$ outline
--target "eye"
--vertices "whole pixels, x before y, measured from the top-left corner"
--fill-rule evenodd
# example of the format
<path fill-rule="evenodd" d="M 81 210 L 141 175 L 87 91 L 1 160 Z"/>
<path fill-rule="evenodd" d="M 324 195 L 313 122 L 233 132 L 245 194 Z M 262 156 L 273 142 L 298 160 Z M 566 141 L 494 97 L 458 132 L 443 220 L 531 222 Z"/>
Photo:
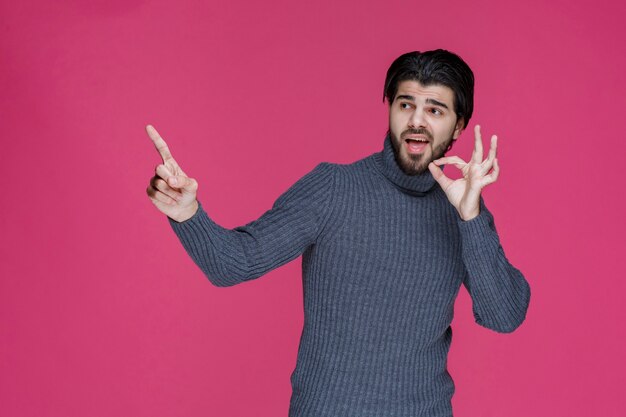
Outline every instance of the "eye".
<path fill-rule="evenodd" d="M 402 102 L 401 101 L 400 106 L 403 109 L 407 109 L 411 107 L 411 104 L 406 102 Z"/>
<path fill-rule="evenodd" d="M 431 111 L 434 114 L 438 116 L 443 115 L 443 113 L 440 109 L 436 108 L 432 108 Z"/>

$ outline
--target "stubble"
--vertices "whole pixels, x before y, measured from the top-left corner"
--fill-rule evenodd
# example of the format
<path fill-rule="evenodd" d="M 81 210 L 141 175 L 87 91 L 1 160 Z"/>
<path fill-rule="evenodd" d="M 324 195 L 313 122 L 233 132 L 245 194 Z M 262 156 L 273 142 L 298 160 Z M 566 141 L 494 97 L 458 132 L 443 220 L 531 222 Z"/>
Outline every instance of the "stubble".
<path fill-rule="evenodd" d="M 434 160 L 443 157 L 448 150 L 453 140 L 452 136 L 447 140 L 435 147 L 430 153 L 431 157 L 429 158 L 426 156 L 427 150 L 419 154 L 408 154 L 407 152 L 401 153 L 399 148 L 403 145 L 399 139 L 389 130 L 392 145 L 394 152 L 394 157 L 396 162 L 402 171 L 407 175 L 413 176 L 423 174 L 428 168 L 428 164 Z M 430 140 L 426 147 L 432 147 L 433 139 L 431 133 L 423 129 L 408 129 L 401 134 L 401 137 L 412 134 L 422 134 L 427 136 Z"/>

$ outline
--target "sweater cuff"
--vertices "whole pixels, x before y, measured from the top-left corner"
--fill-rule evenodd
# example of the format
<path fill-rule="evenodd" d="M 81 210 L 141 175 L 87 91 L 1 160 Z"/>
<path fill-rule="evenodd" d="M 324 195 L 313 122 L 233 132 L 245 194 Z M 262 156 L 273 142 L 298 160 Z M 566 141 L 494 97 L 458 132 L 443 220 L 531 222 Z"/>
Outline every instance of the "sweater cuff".
<path fill-rule="evenodd" d="M 197 236 L 207 230 L 215 228 L 219 228 L 219 226 L 213 222 L 204 210 L 199 200 L 198 202 L 198 208 L 194 215 L 188 219 L 181 222 L 179 222 L 167 216 L 167 218 L 172 228 L 178 237 L 182 239 L 185 238 L 189 239 L 193 236 Z"/>
<path fill-rule="evenodd" d="M 479 213 L 476 217 L 466 221 L 459 217 L 457 223 L 462 239 L 463 245 L 465 249 L 481 249 L 486 246 L 490 246 L 490 241 L 493 240 L 498 241 L 497 235 L 491 226 L 492 221 L 492 217 L 482 204 Z"/>

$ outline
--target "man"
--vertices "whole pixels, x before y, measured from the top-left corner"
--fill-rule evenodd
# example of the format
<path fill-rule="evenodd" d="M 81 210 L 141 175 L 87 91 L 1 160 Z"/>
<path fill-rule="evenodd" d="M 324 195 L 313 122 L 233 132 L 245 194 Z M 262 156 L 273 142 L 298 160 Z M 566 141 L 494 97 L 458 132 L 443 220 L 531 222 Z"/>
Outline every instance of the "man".
<path fill-rule="evenodd" d="M 381 151 L 350 164 L 320 163 L 280 196 L 272 207 L 258 219 L 230 231 L 212 221 L 196 198 L 197 182 L 183 172 L 154 128 L 148 125 L 147 130 L 163 159 L 146 192 L 168 220 L 186 250 L 215 286 L 228 286 L 255 279 L 303 254 L 302 265 L 305 320 L 294 371 L 291 376 L 292 390 L 289 417 L 379 417 L 452 416 L 451 401 L 455 386 L 445 366 L 452 335 L 453 305 L 462 283 L 471 295 L 475 322 L 496 332 L 511 332 L 525 320 L 531 290 L 523 275 L 505 259 L 492 216 L 481 197 L 481 188 L 497 180 L 499 169 L 496 157 L 497 136 L 493 135 L 488 156 L 484 161 L 479 125 L 475 129 L 475 147 L 469 163 L 456 156 L 443 157 L 468 123 L 472 114 L 474 77 L 469 67 L 456 55 L 444 50 L 406 53 L 395 60 L 387 74 L 384 91 L 389 107 L 389 128 Z M 460 169 L 464 177 L 452 181 L 442 172 L 443 165 L 449 163 Z"/>

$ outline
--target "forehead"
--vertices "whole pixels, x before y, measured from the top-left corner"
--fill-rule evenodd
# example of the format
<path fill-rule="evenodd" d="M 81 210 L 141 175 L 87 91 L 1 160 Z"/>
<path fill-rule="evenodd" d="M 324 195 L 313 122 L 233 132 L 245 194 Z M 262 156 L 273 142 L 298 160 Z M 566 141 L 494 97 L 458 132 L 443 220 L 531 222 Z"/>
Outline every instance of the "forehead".
<path fill-rule="evenodd" d="M 431 84 L 427 86 L 422 85 L 420 82 L 413 80 L 406 80 L 399 83 L 397 89 L 396 98 L 400 95 L 407 95 L 415 97 L 415 100 L 422 101 L 428 98 L 433 98 L 446 104 L 451 108 L 452 108 L 454 96 L 452 89 L 441 84 Z"/>

